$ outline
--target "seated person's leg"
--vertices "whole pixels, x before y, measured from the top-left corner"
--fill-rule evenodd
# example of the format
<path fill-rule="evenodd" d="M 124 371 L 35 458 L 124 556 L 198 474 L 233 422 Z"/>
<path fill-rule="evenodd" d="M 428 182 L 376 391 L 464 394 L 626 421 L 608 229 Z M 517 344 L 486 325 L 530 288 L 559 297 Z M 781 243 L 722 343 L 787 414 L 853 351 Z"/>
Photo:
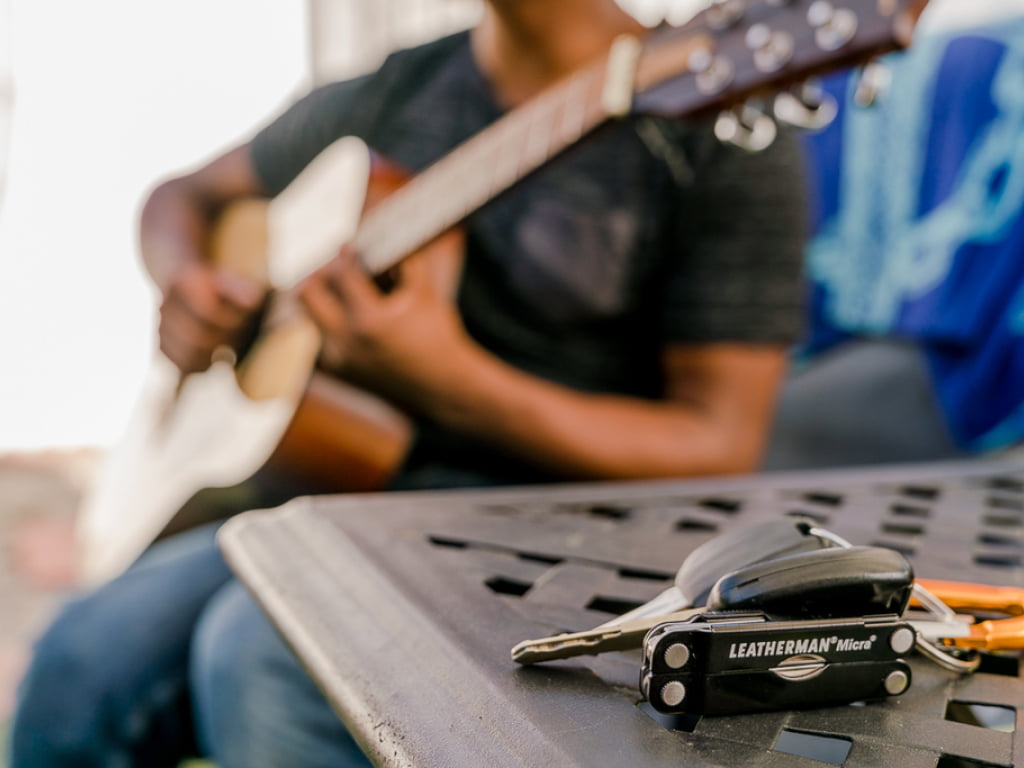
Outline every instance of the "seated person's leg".
<path fill-rule="evenodd" d="M 141 765 L 153 768 L 176 765 L 194 743 L 187 687 L 189 644 L 196 621 L 209 599 L 231 576 L 214 542 L 215 527 L 203 527 L 156 544 L 122 576 L 65 607 L 36 645 L 33 660 L 20 688 L 11 737 L 11 767 Z"/>
<path fill-rule="evenodd" d="M 823 355 L 792 375 L 783 388 L 763 467 L 774 470 L 938 460 L 964 455 L 952 439 L 935 394 L 923 355 L 913 345 L 891 340 L 849 342 Z"/>
<path fill-rule="evenodd" d="M 233 581 L 220 590 L 204 613 L 194 639 L 191 671 L 198 736 L 204 753 L 210 755 L 221 768 L 334 768 L 369 767 L 368 762 L 310 677 L 242 585 Z"/>

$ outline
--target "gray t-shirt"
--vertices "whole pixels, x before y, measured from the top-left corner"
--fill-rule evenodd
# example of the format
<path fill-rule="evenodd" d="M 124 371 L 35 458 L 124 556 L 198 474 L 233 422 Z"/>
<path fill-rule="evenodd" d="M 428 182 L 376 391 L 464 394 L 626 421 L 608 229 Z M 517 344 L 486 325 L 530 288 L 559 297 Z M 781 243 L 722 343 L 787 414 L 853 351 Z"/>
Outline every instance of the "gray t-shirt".
<path fill-rule="evenodd" d="M 533 374 L 581 390 L 656 398 L 662 395 L 661 351 L 670 343 L 742 342 L 788 344 L 798 339 L 801 329 L 804 204 L 799 154 L 795 142 L 786 136 L 766 152 L 751 155 L 716 142 L 705 122 L 686 123 L 659 118 L 635 117 L 609 124 L 467 218 L 467 259 L 457 302 L 467 329 L 478 342 L 511 364 Z M 467 34 L 463 33 L 391 56 L 375 74 L 317 89 L 260 132 L 253 141 L 251 157 L 268 193 L 278 193 L 322 149 L 341 135 L 360 135 L 375 150 L 416 173 L 503 114 L 472 58 Z M 422 422 L 417 441 L 398 484 L 416 487 L 557 480 L 499 450 Z"/>

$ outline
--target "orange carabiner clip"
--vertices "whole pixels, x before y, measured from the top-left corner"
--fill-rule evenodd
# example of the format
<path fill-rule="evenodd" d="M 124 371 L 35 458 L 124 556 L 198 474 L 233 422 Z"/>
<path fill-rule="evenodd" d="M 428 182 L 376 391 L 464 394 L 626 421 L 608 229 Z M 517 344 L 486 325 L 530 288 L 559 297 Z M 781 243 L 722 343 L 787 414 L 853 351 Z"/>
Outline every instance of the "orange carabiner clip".
<path fill-rule="evenodd" d="M 956 612 L 1001 614 L 1011 618 L 984 620 L 973 624 L 951 625 L 949 636 L 942 638 L 944 643 L 960 648 L 990 651 L 1013 651 L 1024 650 L 1024 589 L 1007 586 L 998 586 L 941 580 L 920 579 L 916 582 Z"/>
<path fill-rule="evenodd" d="M 1012 616 L 1024 615 L 1024 589 L 1010 586 L 998 586 L 952 581 L 925 579 L 916 579 L 918 583 L 954 610 L 959 611 L 1002 614 Z"/>

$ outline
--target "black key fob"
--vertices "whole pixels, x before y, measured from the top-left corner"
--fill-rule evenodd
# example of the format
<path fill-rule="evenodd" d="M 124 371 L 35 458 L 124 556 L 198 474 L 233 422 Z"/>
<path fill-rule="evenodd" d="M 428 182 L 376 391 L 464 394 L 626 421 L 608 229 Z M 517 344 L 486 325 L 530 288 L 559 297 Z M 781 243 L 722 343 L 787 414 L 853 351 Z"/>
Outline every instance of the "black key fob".
<path fill-rule="evenodd" d="M 707 604 L 710 592 L 719 579 L 733 570 L 751 564 L 832 546 L 830 542 L 808 533 L 815 523 L 807 519 L 787 517 L 783 519 L 775 519 L 737 528 L 711 539 L 693 551 L 685 560 L 680 568 L 675 581 L 681 592 L 689 598 L 691 606 Z"/>
<path fill-rule="evenodd" d="M 707 602 L 709 609 L 719 611 L 760 611 L 773 618 L 800 619 L 815 619 L 892 614 L 901 615 L 906 609 L 913 586 L 913 571 L 906 559 L 896 551 L 877 547 L 854 547 L 850 548 L 831 548 L 801 553 L 753 564 L 723 576 L 712 589 Z"/>

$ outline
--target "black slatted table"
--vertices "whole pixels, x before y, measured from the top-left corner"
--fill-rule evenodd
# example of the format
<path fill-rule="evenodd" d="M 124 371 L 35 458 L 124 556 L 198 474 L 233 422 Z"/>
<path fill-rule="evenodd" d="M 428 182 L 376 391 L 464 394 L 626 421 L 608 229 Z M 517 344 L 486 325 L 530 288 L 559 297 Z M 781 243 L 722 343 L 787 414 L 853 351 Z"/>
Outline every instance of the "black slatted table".
<path fill-rule="evenodd" d="M 1024 693 L 1020 655 L 989 657 L 978 674 L 961 678 L 917 657 L 911 660 L 915 679 L 908 693 L 888 701 L 818 710 L 697 719 L 656 717 L 638 695 L 639 652 L 623 652 L 521 669 L 510 660 L 509 649 L 520 640 L 593 626 L 665 589 L 687 552 L 720 532 L 787 513 L 811 517 L 854 543 L 891 546 L 908 556 L 918 576 L 1024 586 L 1024 465 L 992 461 L 753 476 L 739 479 L 546 486 L 540 488 L 304 498 L 274 510 L 246 513 L 227 523 L 220 540 L 232 566 L 265 608 L 375 763 L 385 766 L 488 766 L 696 766 L 800 768 L 840 765 L 850 768 L 971 768 L 1024 766 Z"/>

